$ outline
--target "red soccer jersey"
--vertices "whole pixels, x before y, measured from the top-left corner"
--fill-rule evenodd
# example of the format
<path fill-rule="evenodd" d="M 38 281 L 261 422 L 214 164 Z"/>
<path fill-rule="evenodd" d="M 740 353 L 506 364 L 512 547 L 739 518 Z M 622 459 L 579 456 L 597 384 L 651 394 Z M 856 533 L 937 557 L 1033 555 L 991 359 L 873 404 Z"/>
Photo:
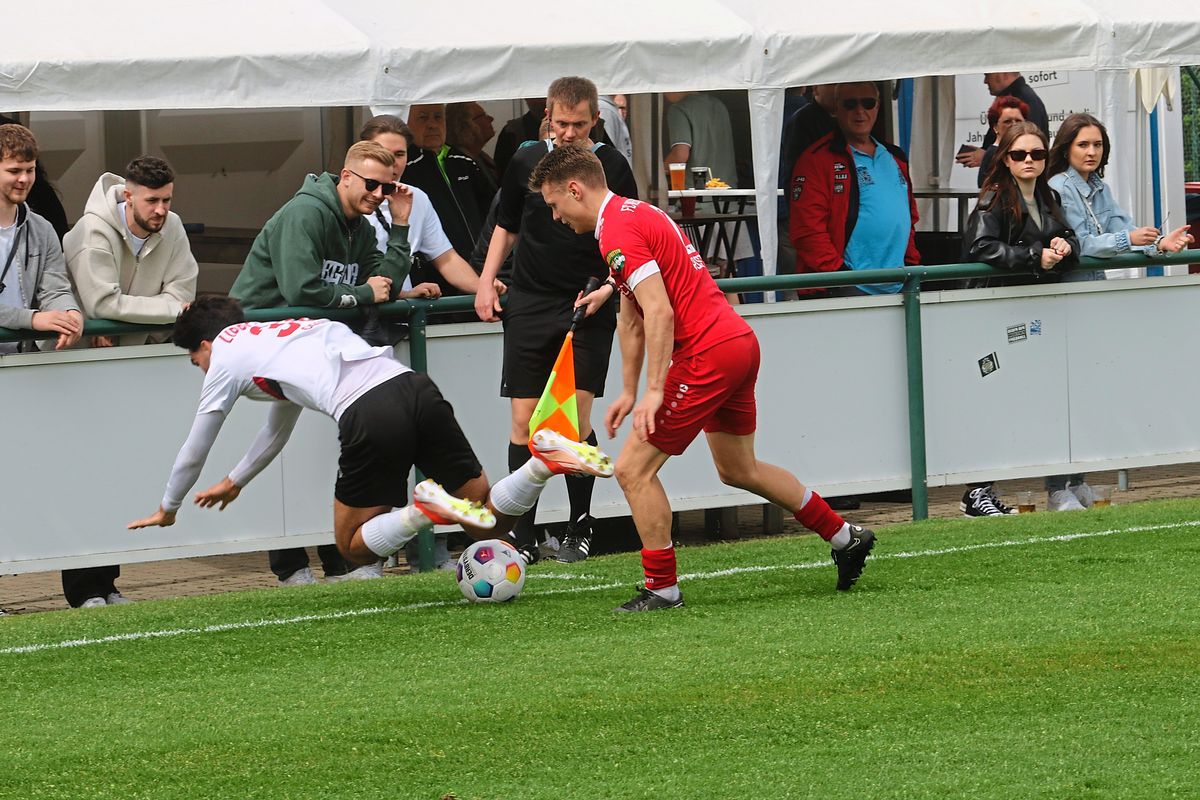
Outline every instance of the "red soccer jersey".
<path fill-rule="evenodd" d="M 679 227 L 659 208 L 648 203 L 609 194 L 599 216 L 596 234 L 603 254 L 619 290 L 634 301 L 633 289 L 644 279 L 656 273 L 661 275 L 674 315 L 674 337 L 673 358 L 690 357 L 724 341 L 752 332 L 749 326 L 733 309 L 710 275 L 703 259 Z"/>

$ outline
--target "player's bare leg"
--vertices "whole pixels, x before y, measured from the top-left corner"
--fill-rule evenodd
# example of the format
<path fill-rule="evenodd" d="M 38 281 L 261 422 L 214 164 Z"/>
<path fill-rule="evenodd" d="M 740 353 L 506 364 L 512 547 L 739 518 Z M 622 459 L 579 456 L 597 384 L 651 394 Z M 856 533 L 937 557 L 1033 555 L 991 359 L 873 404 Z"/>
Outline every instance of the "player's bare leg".
<path fill-rule="evenodd" d="M 628 438 L 617 461 L 616 477 L 630 506 L 632 516 L 642 542 L 642 560 L 646 586 L 630 601 L 618 607 L 616 611 L 643 611 L 679 607 L 684 604 L 677 584 L 676 561 L 671 535 L 672 511 L 664 488 L 657 474 L 670 456 L 634 434 Z"/>
<path fill-rule="evenodd" d="M 727 433 L 710 432 L 706 434 L 713 461 L 720 479 L 725 484 L 751 492 L 794 513 L 803 504 L 806 488 L 793 474 L 782 468 L 757 459 L 754 447 L 754 434 L 739 436 Z"/>
<path fill-rule="evenodd" d="M 706 433 L 715 466 L 723 483 L 752 492 L 789 511 L 799 521 L 831 544 L 831 555 L 838 570 L 837 589 L 843 591 L 850 589 L 861 574 L 875 541 L 873 532 L 847 523 L 816 493 L 806 487 L 793 475 L 783 468 L 758 460 L 754 450 L 754 435 L 737 435 L 719 432 Z"/>

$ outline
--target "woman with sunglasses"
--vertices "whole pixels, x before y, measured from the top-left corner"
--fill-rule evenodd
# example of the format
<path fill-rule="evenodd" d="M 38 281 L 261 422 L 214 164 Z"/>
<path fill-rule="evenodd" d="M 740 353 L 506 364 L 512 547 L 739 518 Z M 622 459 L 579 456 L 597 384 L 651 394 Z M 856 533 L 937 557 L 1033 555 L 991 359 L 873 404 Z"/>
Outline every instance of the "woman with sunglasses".
<path fill-rule="evenodd" d="M 1165 235 L 1153 226 L 1135 227 L 1131 216 L 1121 208 L 1103 177 L 1110 155 L 1110 140 L 1105 126 L 1091 114 L 1076 113 L 1068 116 L 1059 129 L 1049 156 L 1048 185 L 1060 194 L 1066 221 L 1078 233 L 1082 256 L 1106 258 L 1123 253 L 1141 251 L 1153 256 L 1163 252 L 1177 253 L 1192 243 L 1187 224 Z M 1082 274 L 1080 280 L 1090 277 L 1103 278 L 1103 271 Z"/>
<path fill-rule="evenodd" d="M 967 244 L 965 260 L 983 262 L 1003 269 L 1028 272 L 1028 277 L 986 281 L 984 285 L 1030 283 L 1047 278 L 1056 270 L 1072 265 L 1078 260 L 1079 245 L 1074 233 L 1066 223 L 1057 194 L 1048 186 L 1044 175 L 1048 153 L 1046 136 L 1035 124 L 1027 122 L 1015 122 L 1000 136 L 995 157 L 985 179 L 976 210 L 971 215 L 965 240 Z M 968 486 L 959 507 L 967 517 L 1005 515 L 1016 511 L 999 499 L 991 482 Z"/>
<path fill-rule="evenodd" d="M 1029 121 L 1012 124 L 1000 139 L 995 159 L 986 177 L 976 210 L 971 215 L 966 237 L 968 261 L 979 261 L 1004 269 L 1031 273 L 1029 279 L 1006 279 L 1004 283 L 1010 284 L 1035 282 L 1047 278 L 1052 271 L 1063 270 L 1077 262 L 1080 247 L 1074 232 L 1066 222 L 1057 193 L 1049 187 L 1044 174 L 1048 152 L 1046 135 Z"/>

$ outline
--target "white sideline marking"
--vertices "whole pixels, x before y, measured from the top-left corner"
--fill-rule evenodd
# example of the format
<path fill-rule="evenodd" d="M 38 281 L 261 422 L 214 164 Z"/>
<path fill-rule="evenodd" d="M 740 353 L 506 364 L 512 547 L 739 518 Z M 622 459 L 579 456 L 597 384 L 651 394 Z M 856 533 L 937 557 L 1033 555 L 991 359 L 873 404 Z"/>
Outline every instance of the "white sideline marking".
<path fill-rule="evenodd" d="M 0 655 L 23 654 L 110 643 L 261 628 L 309 622 L 316 622 L 467 604 L 466 599 L 452 601 L 430 601 L 391 607 L 375 607 L 346 611 L 302 615 L 286 618 L 251 620 L 240 622 L 216 624 L 200 627 L 133 632 L 93 638 L 83 638 L 17 646 L 0 649 Z M 881 560 L 941 556 L 981 550 L 1071 541 L 1127 533 L 1139 533 L 1200 526 L 1200 519 L 1160 525 L 1143 526 L 1024 539 L 982 543 L 927 550 L 886 553 L 870 557 L 876 561 Z M 823 559 L 818 561 L 778 565 L 759 565 L 679 575 L 680 581 L 705 580 L 749 573 L 812 569 L 830 566 L 830 561 Z M 628 586 L 628 580 L 601 584 L 537 591 L 538 596 L 602 591 Z M 596 576 L 581 576 L 563 575 L 575 579 L 596 579 Z"/>

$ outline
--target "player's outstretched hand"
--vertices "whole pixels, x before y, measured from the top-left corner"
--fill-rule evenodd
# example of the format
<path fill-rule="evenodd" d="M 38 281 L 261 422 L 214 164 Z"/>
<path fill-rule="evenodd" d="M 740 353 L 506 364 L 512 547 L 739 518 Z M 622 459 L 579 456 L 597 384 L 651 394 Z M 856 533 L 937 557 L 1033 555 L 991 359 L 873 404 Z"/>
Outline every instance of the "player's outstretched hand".
<path fill-rule="evenodd" d="M 663 402 L 663 391 L 647 389 L 633 410 L 633 430 L 643 442 L 648 441 L 648 437 L 655 432 L 655 416 Z"/>
<path fill-rule="evenodd" d="M 149 517 L 131 522 L 127 525 L 127 529 L 132 530 L 148 527 L 167 527 L 173 525 L 176 519 L 176 513 L 164 511 L 160 508 L 154 514 Z"/>
<path fill-rule="evenodd" d="M 219 510 L 223 510 L 239 496 L 241 489 L 227 477 L 217 484 L 203 491 L 197 493 L 194 498 L 195 505 L 206 508 L 220 504 Z"/>
<path fill-rule="evenodd" d="M 637 398 L 632 393 L 624 392 L 611 403 L 606 412 L 605 419 L 606 430 L 609 438 L 615 438 L 616 432 L 626 417 L 633 409 Z"/>

